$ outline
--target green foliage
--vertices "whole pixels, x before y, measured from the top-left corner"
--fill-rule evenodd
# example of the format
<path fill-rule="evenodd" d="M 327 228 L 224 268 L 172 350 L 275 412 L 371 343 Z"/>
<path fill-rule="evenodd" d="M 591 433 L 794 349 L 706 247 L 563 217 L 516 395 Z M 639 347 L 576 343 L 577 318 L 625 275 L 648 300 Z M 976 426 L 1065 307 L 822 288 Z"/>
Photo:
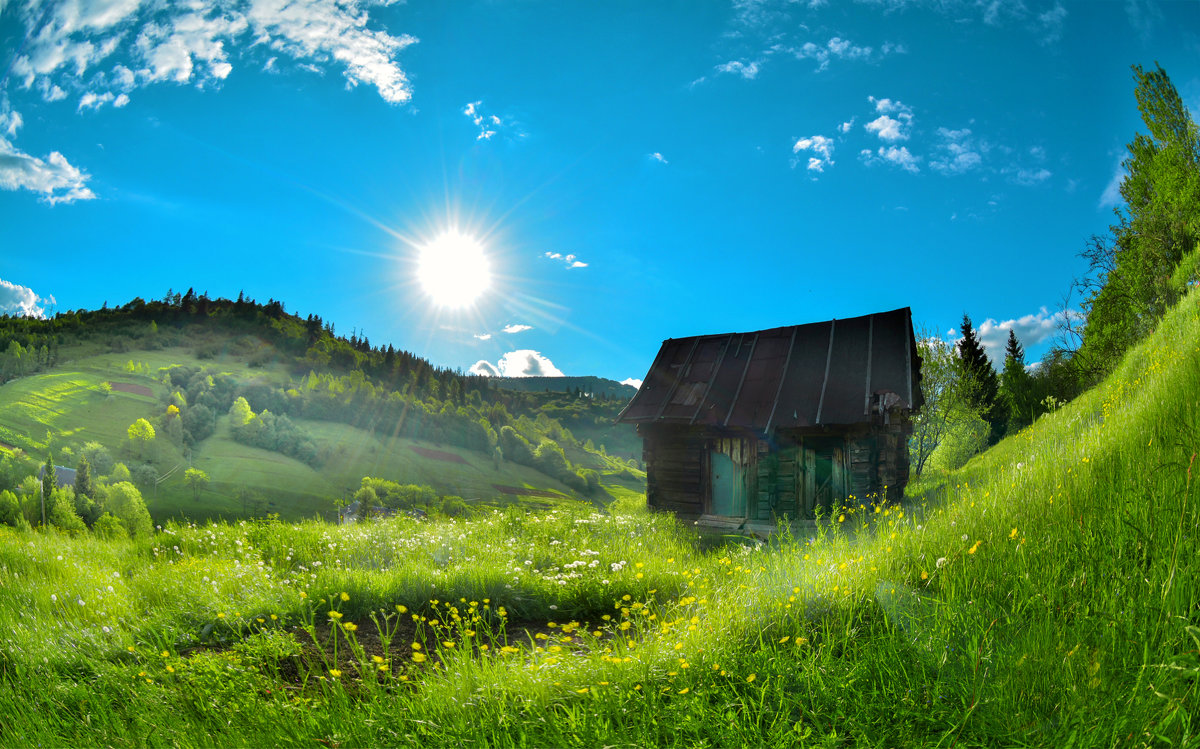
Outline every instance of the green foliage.
<path fill-rule="evenodd" d="M 120 519 L 108 512 L 104 512 L 95 522 L 92 529 L 95 536 L 99 538 L 111 541 L 117 541 L 126 540 L 130 537 L 125 526 Z"/>
<path fill-rule="evenodd" d="M 533 449 L 529 442 L 511 426 L 506 425 L 499 430 L 499 446 L 505 459 L 517 464 L 532 466 L 534 460 Z"/>
<path fill-rule="evenodd" d="M 57 477 L 52 456 L 48 456 L 46 461 L 42 468 L 42 481 L 41 485 L 42 497 L 50 498 L 57 487 Z"/>
<path fill-rule="evenodd" d="M 103 508 L 118 519 L 125 530 L 132 538 L 141 538 L 149 536 L 153 529 L 153 525 L 141 494 L 137 487 L 127 481 L 122 481 L 107 487 Z"/>
<path fill-rule="evenodd" d="M 106 447 L 100 443 L 95 441 L 85 442 L 80 454 L 81 461 L 86 460 L 94 471 L 97 476 L 105 476 L 109 475 L 113 468 L 113 460 Z"/>
<path fill-rule="evenodd" d="M 1146 336 L 1184 291 L 1174 274 L 1187 254 L 1193 252 L 1200 237 L 1200 132 L 1165 71 L 1160 66 L 1149 72 L 1136 64 L 1132 69 L 1136 83 L 1135 96 L 1148 134 L 1137 134 L 1127 147 L 1129 156 L 1122 164 L 1126 174 L 1119 188 L 1125 205 L 1117 211 L 1117 222 L 1110 227 L 1110 237 L 1094 237 L 1083 254 L 1090 267 L 1090 276 L 1077 283 L 1085 295 L 1086 322 L 1077 358 L 1079 367 L 1089 385 L 1111 370 L 1134 343 Z"/>
<path fill-rule="evenodd" d="M 184 481 L 187 486 L 192 489 L 195 501 L 199 501 L 199 495 L 209 485 L 209 477 L 207 473 L 202 470 L 195 468 L 187 468 L 184 473 Z"/>
<path fill-rule="evenodd" d="M 21 527 L 22 523 L 28 525 L 22 513 L 19 499 L 12 491 L 5 489 L 0 492 L 0 524 L 6 525 L 12 527 Z"/>
<path fill-rule="evenodd" d="M 83 520 L 76 511 L 73 492 L 68 489 L 60 489 L 53 492 L 47 500 L 47 520 L 49 524 L 62 530 L 74 533 L 79 533 L 86 530 L 86 526 Z"/>
<path fill-rule="evenodd" d="M 138 418 L 127 430 L 129 440 L 136 448 L 139 457 L 145 457 L 147 446 L 155 440 L 156 434 L 154 429 L 150 422 L 143 418 Z"/>

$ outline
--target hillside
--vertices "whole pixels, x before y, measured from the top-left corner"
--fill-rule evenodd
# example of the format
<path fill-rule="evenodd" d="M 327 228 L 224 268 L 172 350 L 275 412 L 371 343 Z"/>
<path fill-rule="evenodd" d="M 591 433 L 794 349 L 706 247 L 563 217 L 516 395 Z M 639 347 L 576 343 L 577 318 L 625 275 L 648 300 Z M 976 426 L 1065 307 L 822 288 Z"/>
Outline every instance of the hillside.
<path fill-rule="evenodd" d="M 597 480 L 608 475 L 621 486 L 637 480 L 638 472 L 616 457 L 640 457 L 630 433 L 611 438 L 614 458 L 605 455 L 605 439 L 622 402 L 569 396 L 502 391 L 482 379 L 435 369 L 414 354 L 374 348 L 365 340 L 339 338 L 318 319 L 290 317 L 278 302 L 212 300 L 189 293 L 149 303 L 138 300 L 115 310 L 67 312 L 51 320 L 0 319 L 0 489 L 13 488 L 51 454 L 56 464 L 74 468 L 83 454 L 99 459 L 108 472 L 118 462 L 128 467 L 154 518 L 234 518 L 275 513 L 287 519 L 335 516 L 335 501 L 353 496 L 364 476 L 432 487 L 438 495 L 460 497 L 470 505 L 520 503 L 544 507 L 577 500 L 603 505 L 614 498 Z M 133 442 L 128 429 L 143 418 L 156 435 L 144 445 Z M 199 489 L 185 482 L 187 468 L 205 472 L 209 481 Z M 509 457 L 497 446 L 505 430 L 514 435 Z M 587 433 L 577 439 L 564 422 Z M 238 401 L 247 408 L 231 415 Z"/>
<path fill-rule="evenodd" d="M 168 527 L 154 538 L 135 542 L 0 528 L 0 655 L 0 744 L 166 743 L 266 744 L 658 746 L 1194 746 L 1200 626 L 1200 493 L 1195 476 L 1200 439 L 1200 292 L 1192 291 L 1102 384 L 935 482 L 902 506 L 852 505 L 804 538 L 777 537 L 770 545 L 701 546 L 693 532 L 663 514 L 620 510 L 605 515 L 568 507 L 537 515 L 503 512 L 471 520 L 417 521 L 405 517 L 343 529 L 310 522 Z"/>

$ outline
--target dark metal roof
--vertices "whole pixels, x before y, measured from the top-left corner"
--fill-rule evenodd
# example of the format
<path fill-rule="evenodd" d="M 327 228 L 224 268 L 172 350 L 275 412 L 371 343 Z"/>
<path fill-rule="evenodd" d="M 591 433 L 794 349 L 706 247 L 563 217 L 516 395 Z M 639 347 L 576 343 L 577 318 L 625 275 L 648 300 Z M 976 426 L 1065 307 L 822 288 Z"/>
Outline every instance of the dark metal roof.
<path fill-rule="evenodd" d="M 923 404 L 918 357 L 909 307 L 866 316 L 757 331 L 665 340 L 640 389 L 618 419 L 628 423 L 694 424 L 755 429 L 766 432 L 776 429 L 870 422 L 873 401 L 915 410 Z"/>

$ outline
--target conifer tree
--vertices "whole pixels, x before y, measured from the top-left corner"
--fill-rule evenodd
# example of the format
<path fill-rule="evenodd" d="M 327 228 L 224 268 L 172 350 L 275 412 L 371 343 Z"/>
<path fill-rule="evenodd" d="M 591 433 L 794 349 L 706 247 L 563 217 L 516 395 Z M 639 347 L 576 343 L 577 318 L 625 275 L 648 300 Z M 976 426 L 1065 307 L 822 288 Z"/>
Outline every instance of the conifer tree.
<path fill-rule="evenodd" d="M 1003 414 L 997 403 L 997 396 L 999 388 L 998 376 L 981 343 L 968 315 L 964 314 L 961 331 L 963 336 L 957 347 L 958 357 L 963 394 L 967 402 L 990 426 L 989 444 L 994 444 L 1003 433 Z"/>
<path fill-rule="evenodd" d="M 1033 379 L 1026 369 L 1024 358 L 1024 350 L 1017 338 L 1014 331 L 1010 330 L 1009 337 L 1006 347 L 1004 368 L 1000 376 L 1000 398 L 1004 409 L 1008 433 L 1012 433 L 1030 424 L 1034 417 Z"/>

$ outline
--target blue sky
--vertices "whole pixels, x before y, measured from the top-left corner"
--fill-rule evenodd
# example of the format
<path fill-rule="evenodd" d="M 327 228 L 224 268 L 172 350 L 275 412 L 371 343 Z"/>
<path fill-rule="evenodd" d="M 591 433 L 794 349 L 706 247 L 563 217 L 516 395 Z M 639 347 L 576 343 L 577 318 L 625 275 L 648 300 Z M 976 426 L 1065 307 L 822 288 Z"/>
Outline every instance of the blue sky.
<path fill-rule="evenodd" d="M 911 306 L 917 323 L 951 336 L 965 311 L 996 348 L 1014 328 L 1034 359 L 1048 347 L 1086 239 L 1111 224 L 1125 144 L 1141 129 L 1130 65 L 1161 63 L 1193 113 L 1200 111 L 1200 3 L 930 0 L 548 3 L 532 2 L 246 0 L 189 4 L 107 0 L 0 2 L 0 311 L 39 314 L 164 296 L 168 289 L 283 301 L 288 308 L 454 368 L 641 378 L 664 338 L 768 328 Z M 438 306 L 417 277 L 420 251 L 450 229 L 481 244 L 491 274 L 487 290 L 465 307 Z"/>

